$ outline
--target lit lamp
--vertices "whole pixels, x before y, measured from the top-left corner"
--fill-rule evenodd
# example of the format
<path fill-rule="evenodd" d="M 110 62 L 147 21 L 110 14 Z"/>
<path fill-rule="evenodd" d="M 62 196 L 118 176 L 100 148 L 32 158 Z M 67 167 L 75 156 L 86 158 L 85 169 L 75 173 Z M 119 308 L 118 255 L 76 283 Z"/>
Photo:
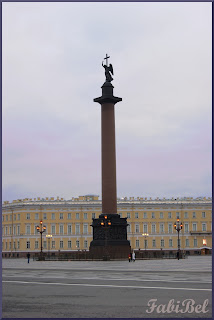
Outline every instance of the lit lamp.
<path fill-rule="evenodd" d="M 103 260 L 108 260 L 108 255 L 107 240 L 107 231 L 110 227 L 111 225 L 111 221 L 109 220 L 107 215 L 105 215 L 104 218 L 104 220 L 100 223 L 105 232 L 105 255 L 103 256 Z"/>
<path fill-rule="evenodd" d="M 52 237 L 52 235 L 48 234 L 50 235 L 46 235 L 46 237 L 48 240 L 48 255 L 50 258 L 50 240 Z"/>
<path fill-rule="evenodd" d="M 182 221 L 181 223 L 179 218 L 178 217 L 177 222 L 174 223 L 174 227 L 175 229 L 178 233 L 178 245 L 177 258 L 179 261 L 180 251 L 180 246 L 179 233 L 183 226 Z"/>
<path fill-rule="evenodd" d="M 40 259 L 43 260 L 42 253 L 43 253 L 42 250 L 43 250 L 42 243 L 42 236 L 43 232 L 47 231 L 46 230 L 46 226 L 43 226 L 43 222 L 41 219 L 40 224 L 41 225 L 36 227 L 37 231 L 41 234 L 41 246 Z"/>
<path fill-rule="evenodd" d="M 205 239 L 203 239 L 203 246 L 206 246 L 207 244 L 207 240 Z"/>

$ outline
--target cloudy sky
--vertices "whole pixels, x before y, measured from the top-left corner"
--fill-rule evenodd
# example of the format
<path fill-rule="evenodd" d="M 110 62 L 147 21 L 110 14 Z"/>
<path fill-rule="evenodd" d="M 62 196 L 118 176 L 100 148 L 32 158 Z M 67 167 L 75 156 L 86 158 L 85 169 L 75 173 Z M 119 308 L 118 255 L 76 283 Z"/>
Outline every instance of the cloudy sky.
<path fill-rule="evenodd" d="M 115 106 L 116 128 L 117 174 L 117 187 L 118 197 L 128 196 L 157 197 L 188 196 L 211 196 L 211 20 L 211 3 L 39 3 L 7 3 L 3 2 L 3 191 L 3 200 L 10 200 L 27 197 L 60 196 L 66 199 L 83 194 L 97 194 L 101 196 L 101 111 L 99 103 L 94 103 L 93 99 L 101 95 L 101 87 L 105 79 L 101 64 L 107 52 L 110 56 L 110 62 L 114 68 L 114 94 L 124 100 Z"/>

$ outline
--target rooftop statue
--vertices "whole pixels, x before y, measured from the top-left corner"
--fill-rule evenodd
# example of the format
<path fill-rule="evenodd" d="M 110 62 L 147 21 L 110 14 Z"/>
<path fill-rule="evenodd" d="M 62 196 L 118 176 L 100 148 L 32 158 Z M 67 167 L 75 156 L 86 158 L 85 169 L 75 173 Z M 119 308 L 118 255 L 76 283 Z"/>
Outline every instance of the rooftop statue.
<path fill-rule="evenodd" d="M 109 58 L 111 57 L 106 54 L 106 57 L 104 58 L 106 61 L 106 65 L 103 64 L 103 63 L 102 61 L 102 66 L 105 68 L 105 72 L 106 82 L 110 82 L 114 79 L 112 78 L 113 72 L 113 67 L 111 63 L 108 67 L 108 58 Z"/>

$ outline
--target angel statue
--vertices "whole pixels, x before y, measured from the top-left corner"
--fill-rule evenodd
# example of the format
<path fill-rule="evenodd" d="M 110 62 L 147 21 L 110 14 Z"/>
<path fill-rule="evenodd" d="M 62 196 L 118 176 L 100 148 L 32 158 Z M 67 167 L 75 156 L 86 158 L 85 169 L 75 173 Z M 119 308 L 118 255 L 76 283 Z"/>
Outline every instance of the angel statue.
<path fill-rule="evenodd" d="M 106 80 L 107 82 L 111 82 L 113 79 L 111 75 L 112 74 L 113 76 L 113 67 L 111 63 L 108 67 L 108 65 L 104 65 L 102 61 L 102 65 L 105 69 L 105 74 Z"/>

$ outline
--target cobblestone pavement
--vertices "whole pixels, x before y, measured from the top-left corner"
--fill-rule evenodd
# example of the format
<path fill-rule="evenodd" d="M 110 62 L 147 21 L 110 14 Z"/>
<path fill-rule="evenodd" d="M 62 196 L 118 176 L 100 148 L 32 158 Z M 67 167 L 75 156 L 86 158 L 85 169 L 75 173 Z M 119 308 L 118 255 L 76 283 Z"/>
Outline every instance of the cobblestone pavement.
<path fill-rule="evenodd" d="M 3 318 L 10 318 L 117 318 L 211 318 L 212 302 L 211 298 L 212 260 L 210 256 L 199 256 L 181 260 L 136 260 L 135 262 L 119 261 L 32 261 L 28 264 L 26 259 L 3 259 L 2 263 L 3 273 Z M 169 301 L 174 299 L 174 304 L 179 306 L 178 310 L 185 311 L 185 307 L 181 303 L 186 299 L 191 299 L 196 302 L 193 309 L 184 313 L 172 311 L 163 313 L 157 308 L 151 313 L 146 312 L 150 310 L 148 304 L 151 299 L 157 299 L 155 303 L 168 305 Z M 195 313 L 195 305 L 204 303 L 207 298 L 210 303 L 202 310 L 207 312 Z"/>

